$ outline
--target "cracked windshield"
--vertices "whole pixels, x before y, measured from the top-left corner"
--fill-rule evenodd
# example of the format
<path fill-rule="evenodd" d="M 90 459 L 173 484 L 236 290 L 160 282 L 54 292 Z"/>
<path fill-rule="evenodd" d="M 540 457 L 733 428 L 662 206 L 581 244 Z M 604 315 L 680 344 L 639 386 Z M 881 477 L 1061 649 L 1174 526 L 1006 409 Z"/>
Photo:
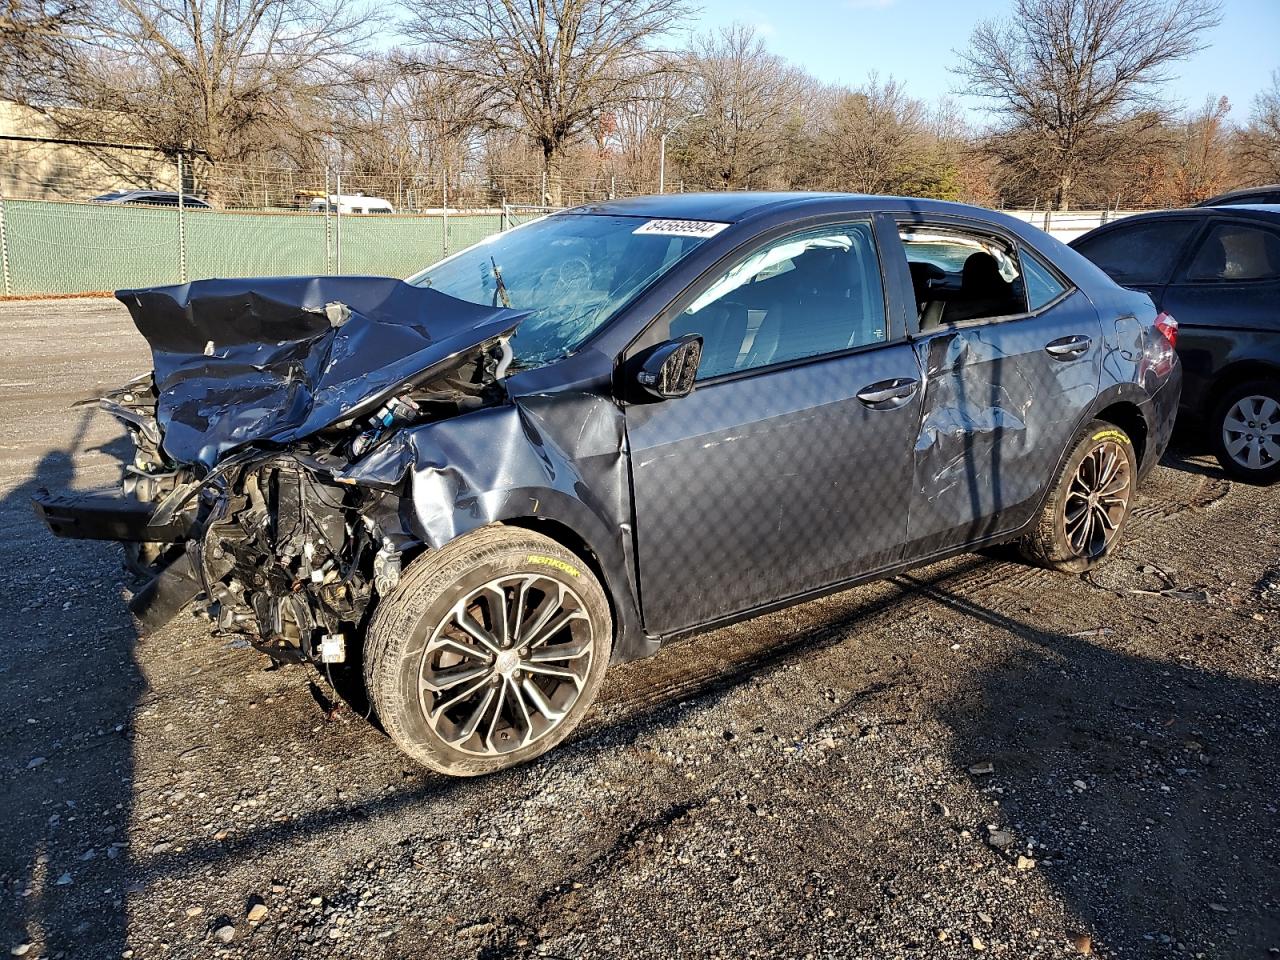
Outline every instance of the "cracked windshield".
<path fill-rule="evenodd" d="M 536 366 L 568 355 L 611 319 L 636 295 L 716 231 L 698 222 L 702 235 L 690 235 L 679 221 L 656 221 L 638 217 L 569 214 L 551 216 L 493 237 L 436 264 L 408 280 L 469 302 L 531 311 L 511 341 L 517 366 Z"/>

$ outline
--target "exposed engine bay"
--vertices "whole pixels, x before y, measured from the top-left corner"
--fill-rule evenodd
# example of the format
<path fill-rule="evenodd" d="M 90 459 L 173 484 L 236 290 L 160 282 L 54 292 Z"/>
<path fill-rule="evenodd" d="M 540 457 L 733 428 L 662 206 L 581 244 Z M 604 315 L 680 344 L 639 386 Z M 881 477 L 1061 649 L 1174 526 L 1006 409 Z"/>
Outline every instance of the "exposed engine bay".
<path fill-rule="evenodd" d="M 265 299 L 261 280 L 250 294 L 229 289 L 229 280 L 120 295 L 153 347 L 156 371 L 91 400 L 123 424 L 135 447 L 118 496 L 42 494 L 35 507 L 56 535 L 122 541 L 130 568 L 148 579 L 130 603 L 145 632 L 157 629 L 190 604 L 221 633 L 238 635 L 281 662 L 342 662 L 346 639 L 362 629 L 374 599 L 396 588 L 402 567 L 423 545 L 400 515 L 405 469 L 362 470 L 399 431 L 504 401 L 501 381 L 511 360 L 509 338 L 521 315 L 514 311 L 485 308 L 381 278 L 318 278 L 299 296 Z M 459 336 L 449 336 L 455 317 Z"/>

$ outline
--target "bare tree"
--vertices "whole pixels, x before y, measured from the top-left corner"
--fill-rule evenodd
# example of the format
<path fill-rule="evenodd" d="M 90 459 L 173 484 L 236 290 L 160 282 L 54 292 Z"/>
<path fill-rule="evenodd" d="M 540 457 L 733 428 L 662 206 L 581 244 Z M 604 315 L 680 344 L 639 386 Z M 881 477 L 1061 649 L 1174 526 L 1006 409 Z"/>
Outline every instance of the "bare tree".
<path fill-rule="evenodd" d="M 1165 115 L 1158 101 L 1158 86 L 1169 77 L 1170 66 L 1201 49 L 1203 32 L 1219 22 L 1218 0 L 1016 0 L 1007 20 L 982 22 L 974 31 L 955 71 L 966 81 L 966 93 L 984 100 L 999 119 L 1003 146 L 1052 187 L 1056 207 L 1066 209 L 1077 181 L 1096 158 L 1108 156 L 1122 143 L 1116 133 L 1133 134 L 1143 123 L 1159 123 Z"/>
<path fill-rule="evenodd" d="M 857 89 L 839 91 L 823 123 L 819 147 L 828 184 L 860 193 L 914 193 L 929 164 L 932 144 L 927 124 L 927 111 L 923 103 L 910 97 L 892 77 L 883 82 L 873 73 L 865 84 Z"/>
<path fill-rule="evenodd" d="M 150 144 L 168 153 L 192 151 L 213 165 L 258 160 L 290 135 L 322 136 L 322 129 L 300 130 L 309 122 L 323 121 L 323 112 L 305 106 L 336 86 L 363 43 L 377 28 L 378 20 L 356 0 L 101 0 L 72 35 L 74 43 L 61 63 L 62 102 L 48 104 L 51 117 L 70 135 L 104 136 Z"/>
<path fill-rule="evenodd" d="M 82 22 L 86 5 L 80 0 L 0 0 L 0 89 L 6 98 L 25 102 L 30 99 L 39 99 L 50 91 L 48 83 L 54 73 L 53 65 L 66 56 L 70 30 Z"/>
<path fill-rule="evenodd" d="M 652 74 L 640 81 L 640 96 L 621 106 L 614 112 L 613 144 L 617 152 L 619 172 L 634 188 L 657 182 L 661 139 L 666 133 L 677 132 L 697 110 L 692 101 L 692 74 L 683 63 L 668 61 L 666 69 Z"/>
<path fill-rule="evenodd" d="M 694 75 L 693 105 L 698 117 L 683 129 L 682 161 L 697 179 L 728 189 L 772 186 L 789 154 L 789 149 L 805 120 L 801 108 L 806 78 L 804 73 L 768 51 L 759 35 L 749 26 L 736 24 L 700 38 L 694 45 L 691 69 Z"/>
<path fill-rule="evenodd" d="M 1280 71 L 1273 71 L 1270 86 L 1255 97 L 1249 124 L 1240 136 L 1240 151 L 1248 176 L 1257 183 L 1280 181 Z"/>
<path fill-rule="evenodd" d="M 451 73 L 478 92 L 486 110 L 483 120 L 490 125 L 521 128 L 541 150 L 552 204 L 560 201 L 561 162 L 567 146 L 600 122 L 601 116 L 643 95 L 638 82 L 663 67 L 664 61 L 651 55 L 653 41 L 680 25 L 688 10 L 683 0 L 423 0 L 405 5 L 410 14 L 407 35 L 441 52 Z"/>
<path fill-rule="evenodd" d="M 1209 96 L 1201 108 L 1187 116 L 1169 132 L 1172 145 L 1166 178 L 1167 202 L 1180 206 L 1191 205 L 1222 192 L 1233 184 L 1236 175 L 1232 147 L 1232 129 L 1229 121 L 1230 105 L 1227 98 Z"/>

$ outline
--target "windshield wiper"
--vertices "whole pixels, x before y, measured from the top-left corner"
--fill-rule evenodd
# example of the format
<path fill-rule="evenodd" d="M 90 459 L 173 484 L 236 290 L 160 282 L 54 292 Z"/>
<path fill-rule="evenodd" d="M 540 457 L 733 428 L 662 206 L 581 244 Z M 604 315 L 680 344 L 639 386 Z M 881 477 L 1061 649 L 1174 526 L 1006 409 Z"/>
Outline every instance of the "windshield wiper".
<path fill-rule="evenodd" d="M 491 255 L 490 260 L 492 273 L 496 284 L 493 306 L 497 307 L 497 302 L 500 297 L 503 307 L 510 309 L 511 303 L 501 271 L 493 257 Z"/>

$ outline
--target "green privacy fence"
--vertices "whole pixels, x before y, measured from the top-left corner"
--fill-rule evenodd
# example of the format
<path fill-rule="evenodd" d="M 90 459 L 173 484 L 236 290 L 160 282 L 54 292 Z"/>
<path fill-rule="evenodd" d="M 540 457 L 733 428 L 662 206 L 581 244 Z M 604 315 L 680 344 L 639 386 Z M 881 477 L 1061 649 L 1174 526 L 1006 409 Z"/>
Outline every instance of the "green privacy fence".
<path fill-rule="evenodd" d="M 32 200 L 0 200 L 0 293 L 14 296 L 76 293 L 165 284 L 210 277 L 341 273 L 390 275 L 404 277 L 515 222 L 509 211 L 399 215 L 341 215 L 286 211 L 254 212 L 167 208 Z"/>

